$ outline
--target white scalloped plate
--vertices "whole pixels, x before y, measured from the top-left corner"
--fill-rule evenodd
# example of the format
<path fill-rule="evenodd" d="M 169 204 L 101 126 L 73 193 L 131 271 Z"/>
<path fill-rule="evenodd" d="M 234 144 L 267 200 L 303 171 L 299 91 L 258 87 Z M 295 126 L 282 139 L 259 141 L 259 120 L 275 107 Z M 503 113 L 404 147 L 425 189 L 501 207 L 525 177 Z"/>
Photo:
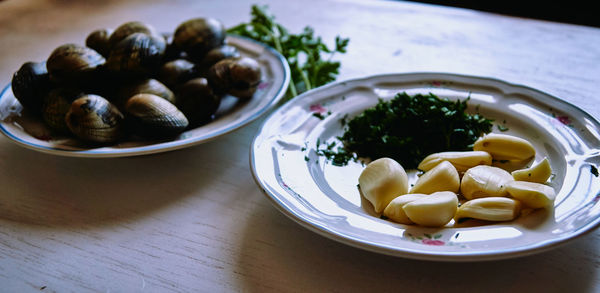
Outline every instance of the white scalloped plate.
<path fill-rule="evenodd" d="M 306 93 L 290 101 L 270 115 L 258 132 L 251 149 L 251 168 L 256 181 L 268 197 L 279 210 L 300 224 L 320 234 L 340 242 L 379 253 L 425 260 L 460 261 L 488 260 L 515 257 L 541 252 L 564 243 L 596 228 L 600 222 L 600 178 L 594 174 L 600 164 L 600 123 L 580 109 L 560 99 L 531 88 L 488 78 L 437 73 L 416 73 L 374 76 L 332 84 Z M 505 133 L 523 137 L 532 142 L 537 151 L 536 161 L 548 156 L 554 174 L 549 184 L 558 192 L 553 210 L 537 210 L 514 221 L 491 224 L 455 224 L 453 221 L 443 228 L 429 228 L 399 224 L 379 218 L 368 201 L 364 200 L 357 189 L 358 177 L 364 167 L 360 162 L 341 167 L 334 166 L 315 153 L 317 142 L 330 143 L 343 133 L 340 120 L 347 115 L 351 117 L 376 104 L 379 99 L 390 99 L 397 93 L 403 91 L 412 94 L 429 92 L 451 99 L 464 99 L 470 96 L 469 112 L 477 106 L 480 113 L 509 128 Z M 416 172 L 412 170 L 409 174 L 412 183 L 416 180 Z M 493 132 L 500 132 L 495 125 Z"/>
<path fill-rule="evenodd" d="M 272 48 L 249 39 L 235 36 L 229 36 L 226 41 L 239 49 L 242 55 L 254 58 L 259 62 L 262 70 L 262 80 L 253 98 L 246 102 L 239 102 L 236 98 L 229 96 L 224 97 L 214 120 L 209 123 L 182 133 L 177 137 L 166 141 L 124 141 L 114 145 L 92 148 L 71 137 L 54 136 L 38 118 L 29 115 L 23 111 L 21 106 L 14 96 L 9 85 L 0 92 L 0 131 L 12 141 L 24 147 L 34 150 L 57 155 L 80 157 L 118 157 L 151 154 L 179 149 L 203 143 L 229 133 L 248 124 L 258 118 L 272 107 L 282 98 L 286 91 L 290 80 L 290 71 L 286 59 Z"/>

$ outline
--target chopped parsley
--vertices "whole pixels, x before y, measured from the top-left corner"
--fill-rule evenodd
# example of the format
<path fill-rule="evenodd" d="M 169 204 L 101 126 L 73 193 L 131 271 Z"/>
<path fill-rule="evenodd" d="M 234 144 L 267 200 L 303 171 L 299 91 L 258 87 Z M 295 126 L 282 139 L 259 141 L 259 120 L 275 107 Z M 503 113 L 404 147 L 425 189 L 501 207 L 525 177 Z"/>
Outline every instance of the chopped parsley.
<path fill-rule="evenodd" d="M 508 129 L 509 131 L 509 128 L 503 125 L 498 124 L 497 126 L 498 130 L 502 131 L 503 132 L 507 131 Z"/>
<path fill-rule="evenodd" d="M 316 146 L 316 153 L 318 156 L 322 156 L 326 158 L 326 160 L 331 161 L 332 164 L 336 166 L 342 166 L 346 165 L 350 161 L 357 161 L 357 156 L 353 153 L 346 150 L 341 146 L 337 146 L 337 142 L 333 141 L 327 144 L 321 144 L 320 139 L 317 139 Z"/>
<path fill-rule="evenodd" d="M 476 139 L 482 135 L 491 131 L 492 127 L 492 120 L 486 118 L 479 114 L 469 114 L 465 112 L 469 98 L 463 101 L 459 100 L 454 101 L 440 98 L 431 93 L 426 95 L 421 94 L 411 95 L 404 93 L 398 93 L 394 98 L 388 101 L 380 100 L 376 106 L 347 121 L 344 134 L 339 138 L 343 144 L 342 153 L 347 155 L 341 157 L 337 163 L 344 165 L 348 163 L 342 159 L 351 157 L 346 154 L 355 153 L 360 157 L 375 159 L 383 157 L 393 158 L 406 168 L 411 169 L 416 167 L 424 157 L 430 154 L 443 151 L 462 151 L 471 149 Z"/>

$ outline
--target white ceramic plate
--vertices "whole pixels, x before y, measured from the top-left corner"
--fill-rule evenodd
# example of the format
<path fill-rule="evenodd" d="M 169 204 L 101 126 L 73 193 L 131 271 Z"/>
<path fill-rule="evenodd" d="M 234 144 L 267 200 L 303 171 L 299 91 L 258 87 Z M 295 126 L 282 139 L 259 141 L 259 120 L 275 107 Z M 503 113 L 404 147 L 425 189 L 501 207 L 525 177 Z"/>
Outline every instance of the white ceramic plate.
<path fill-rule="evenodd" d="M 600 126 L 597 120 L 569 103 L 534 89 L 487 78 L 437 73 L 419 73 L 375 76 L 332 84 L 306 93 L 290 101 L 276 111 L 264 122 L 253 143 L 251 150 L 251 168 L 257 183 L 280 211 L 307 228 L 332 239 L 357 247 L 385 254 L 425 260 L 461 261 L 487 260 L 514 257 L 540 252 L 557 246 L 596 228 L 600 222 L 600 180 L 594 171 L 600 164 Z M 340 120 L 346 116 L 350 118 L 375 105 L 379 99 L 391 99 L 397 92 L 432 94 L 451 99 L 465 99 L 470 96 L 469 111 L 473 112 L 476 106 L 484 116 L 495 119 L 494 132 L 500 132 L 496 124 L 510 128 L 505 133 L 523 137 L 532 142 L 537 151 L 536 162 L 547 156 L 555 173 L 549 183 L 557 192 L 554 210 L 539 210 L 510 222 L 487 224 L 468 222 L 455 225 L 453 221 L 443 228 L 429 228 L 399 224 L 379 218 L 368 201 L 361 197 L 357 188 L 358 177 L 364 166 L 357 162 L 338 168 L 316 154 L 317 140 L 323 145 L 335 141 L 343 132 Z M 411 182 L 416 181 L 416 170 L 408 172 Z"/>
<path fill-rule="evenodd" d="M 278 102 L 286 92 L 290 79 L 289 67 L 285 58 L 272 48 L 249 39 L 235 36 L 228 36 L 227 43 L 238 48 L 242 55 L 252 57 L 258 61 L 262 70 L 262 81 L 252 99 L 246 102 L 239 102 L 235 97 L 229 96 L 224 97 L 213 121 L 205 125 L 185 131 L 177 137 L 167 141 L 124 141 L 117 144 L 103 147 L 93 148 L 82 144 L 77 139 L 53 135 L 37 117 L 30 116 L 25 113 L 11 91 L 10 85 L 4 88 L 0 94 L 0 131 L 11 140 L 24 147 L 38 151 L 59 155 L 79 157 L 116 157 L 140 155 L 162 152 L 193 146 L 210 140 L 231 132 L 249 123 L 258 118 Z"/>

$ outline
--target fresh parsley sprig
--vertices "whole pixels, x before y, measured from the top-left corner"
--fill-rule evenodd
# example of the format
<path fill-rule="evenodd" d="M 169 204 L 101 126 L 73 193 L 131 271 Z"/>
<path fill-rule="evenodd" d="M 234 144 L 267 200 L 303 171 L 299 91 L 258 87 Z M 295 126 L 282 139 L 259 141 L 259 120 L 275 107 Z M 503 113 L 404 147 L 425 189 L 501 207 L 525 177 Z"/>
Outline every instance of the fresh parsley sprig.
<path fill-rule="evenodd" d="M 269 13 L 267 6 L 253 5 L 251 9 L 251 21 L 247 23 L 242 23 L 227 30 L 228 33 L 250 38 L 271 46 L 285 57 L 290 65 L 291 75 L 291 81 L 288 90 L 288 97 L 292 98 L 303 92 L 328 83 L 335 80 L 339 74 L 340 62 L 331 60 L 336 53 L 346 53 L 349 39 L 336 36 L 335 43 L 335 48 L 331 49 L 322 41 L 321 37 L 315 36 L 313 28 L 306 26 L 300 34 L 289 33 L 287 29 L 275 21 L 275 17 Z"/>

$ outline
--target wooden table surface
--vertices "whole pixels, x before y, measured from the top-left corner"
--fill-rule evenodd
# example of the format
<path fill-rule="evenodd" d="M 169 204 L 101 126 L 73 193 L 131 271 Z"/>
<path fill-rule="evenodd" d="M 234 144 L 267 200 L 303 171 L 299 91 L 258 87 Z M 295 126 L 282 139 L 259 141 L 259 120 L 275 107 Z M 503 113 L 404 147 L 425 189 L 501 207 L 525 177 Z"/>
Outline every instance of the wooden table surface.
<path fill-rule="evenodd" d="M 556 249 L 536 255 L 500 261 L 453 263 L 412 260 L 382 255 L 354 248 L 320 236 L 300 226 L 279 212 L 255 184 L 249 169 L 249 147 L 262 119 L 212 142 L 182 150 L 147 156 L 113 159 L 83 159 L 52 156 L 23 148 L 0 136 L 0 292 L 292 292 L 402 292 L 600 292 L 600 231 L 595 231 Z M 265 1 L 280 22 L 296 32 L 308 24 L 329 43 L 337 34 L 351 39 L 347 54 L 338 56 L 342 63 L 340 80 L 382 73 L 427 71 L 456 73 L 492 77 L 536 88 L 569 101 L 600 120 L 600 29 L 589 27 L 510 17 L 469 10 L 391 1 L 273 1 Z M 200 16 L 213 16 L 223 21 L 227 27 L 249 20 L 251 1 L 188 1 L 184 0 L 116 1 L 7 0 L 0 2 L 0 84 L 8 85 L 14 71 L 25 61 L 44 61 L 54 47 L 69 42 L 83 43 L 88 33 L 97 28 L 114 27 L 129 20 L 141 20 L 152 24 L 161 31 L 171 31 L 183 20 Z"/>

